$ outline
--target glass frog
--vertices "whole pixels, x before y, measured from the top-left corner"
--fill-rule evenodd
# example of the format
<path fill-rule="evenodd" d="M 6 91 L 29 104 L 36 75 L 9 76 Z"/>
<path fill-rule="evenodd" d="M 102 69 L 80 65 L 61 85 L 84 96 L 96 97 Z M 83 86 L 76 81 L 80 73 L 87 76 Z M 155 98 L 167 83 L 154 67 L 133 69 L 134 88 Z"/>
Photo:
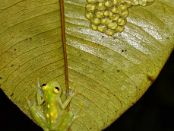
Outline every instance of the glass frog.
<path fill-rule="evenodd" d="M 28 101 L 29 108 L 31 115 L 35 121 L 39 126 L 43 128 L 44 131 L 67 131 L 70 126 L 75 118 L 75 115 L 71 112 L 67 110 L 67 108 L 74 94 L 72 91 L 63 103 L 61 97 L 62 93 L 62 89 L 58 82 L 54 81 L 52 81 L 45 84 L 44 83 L 41 87 L 38 81 L 38 90 L 36 94 L 36 99 L 32 104 L 31 101 Z"/>

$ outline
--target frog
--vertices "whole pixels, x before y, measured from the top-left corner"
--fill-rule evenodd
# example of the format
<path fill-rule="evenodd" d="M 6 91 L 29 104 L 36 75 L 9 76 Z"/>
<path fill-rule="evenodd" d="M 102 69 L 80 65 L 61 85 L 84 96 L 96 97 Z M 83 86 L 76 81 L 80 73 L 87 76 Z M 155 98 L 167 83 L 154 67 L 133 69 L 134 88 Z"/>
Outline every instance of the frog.
<path fill-rule="evenodd" d="M 74 91 L 70 90 L 69 94 L 63 102 L 61 97 L 63 93 L 62 87 L 60 85 L 57 81 L 51 81 L 47 83 L 40 85 L 40 83 L 38 81 L 37 88 L 36 97 L 34 101 L 32 102 L 28 100 L 27 99 L 29 109 L 31 116 L 36 123 L 37 124 L 45 131 L 67 131 L 70 127 L 72 123 L 75 119 L 76 118 L 74 114 L 70 111 L 69 112 L 68 107 L 72 99 L 75 94 Z"/>

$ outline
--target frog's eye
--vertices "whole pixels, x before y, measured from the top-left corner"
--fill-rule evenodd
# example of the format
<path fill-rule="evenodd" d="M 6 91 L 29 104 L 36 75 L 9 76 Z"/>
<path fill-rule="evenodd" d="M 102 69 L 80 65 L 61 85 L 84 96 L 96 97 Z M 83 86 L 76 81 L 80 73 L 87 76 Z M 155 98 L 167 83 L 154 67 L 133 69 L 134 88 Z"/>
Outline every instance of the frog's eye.
<path fill-rule="evenodd" d="M 47 83 L 46 85 L 45 83 L 40 86 L 43 87 L 47 85 Z"/>
<path fill-rule="evenodd" d="M 59 87 L 55 87 L 54 90 L 55 93 L 59 93 L 60 89 Z"/>
<path fill-rule="evenodd" d="M 44 91 L 45 90 L 47 89 L 47 85 L 46 87 L 47 83 L 46 85 L 45 83 L 41 85 L 41 87 Z"/>

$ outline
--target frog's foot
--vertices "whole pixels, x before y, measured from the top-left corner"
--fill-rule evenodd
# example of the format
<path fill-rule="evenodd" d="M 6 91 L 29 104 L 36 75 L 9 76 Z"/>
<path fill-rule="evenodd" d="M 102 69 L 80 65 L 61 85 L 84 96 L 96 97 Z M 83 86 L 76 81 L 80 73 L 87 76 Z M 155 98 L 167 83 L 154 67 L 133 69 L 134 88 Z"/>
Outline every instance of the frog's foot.
<path fill-rule="evenodd" d="M 37 106 L 37 101 L 34 100 L 34 101 L 29 100 L 29 98 L 26 98 L 27 104 L 29 109 L 30 109 L 35 106 Z"/>
<path fill-rule="evenodd" d="M 73 121 L 74 121 L 81 117 L 86 117 L 84 116 L 86 115 L 81 113 L 84 106 L 84 104 L 81 104 L 80 107 L 79 112 L 78 110 L 75 114 L 74 112 Z"/>
<path fill-rule="evenodd" d="M 75 96 L 77 93 L 75 90 L 70 88 L 69 90 L 69 94 L 67 94 L 71 97 Z"/>
<path fill-rule="evenodd" d="M 72 118 L 71 124 L 70 125 L 72 125 L 72 123 L 76 121 L 76 120 L 80 118 L 85 117 L 85 115 L 82 111 L 83 107 L 84 107 L 84 103 L 80 103 L 79 108 L 79 110 L 75 112 L 72 113 L 71 111 L 70 114 L 71 112 L 73 117 Z"/>
<path fill-rule="evenodd" d="M 29 108 L 30 113 L 33 119 L 37 124 L 38 125 L 44 129 L 44 130 L 45 131 L 46 131 L 45 129 L 47 129 L 47 121 L 41 107 L 39 106 L 34 102 L 33 105 L 28 99 L 27 101 Z M 47 131 L 50 131 L 48 129 Z"/>
<path fill-rule="evenodd" d="M 42 130 L 46 131 L 50 131 L 50 129 L 46 128 Z"/>
<path fill-rule="evenodd" d="M 38 105 L 37 100 L 32 101 L 27 98 L 26 99 L 28 105 L 29 111 L 32 117 L 32 118 L 37 124 L 38 125 L 44 129 L 44 131 L 50 131 L 45 129 L 47 129 L 47 122 L 44 114 L 42 108 L 42 106 Z"/>
<path fill-rule="evenodd" d="M 25 98 L 27 102 L 28 107 L 30 108 L 32 106 L 31 101 L 27 98 Z"/>

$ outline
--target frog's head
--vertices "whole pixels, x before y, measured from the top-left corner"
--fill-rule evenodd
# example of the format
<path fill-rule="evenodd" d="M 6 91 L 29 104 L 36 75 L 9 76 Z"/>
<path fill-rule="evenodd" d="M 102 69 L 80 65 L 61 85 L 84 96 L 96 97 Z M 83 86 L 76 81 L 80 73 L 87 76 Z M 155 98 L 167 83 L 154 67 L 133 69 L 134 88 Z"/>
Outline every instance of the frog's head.
<path fill-rule="evenodd" d="M 52 81 L 50 82 L 46 83 L 48 84 L 44 84 L 42 85 L 42 89 L 45 95 L 46 94 L 50 94 L 54 95 L 55 94 L 57 96 L 61 96 L 62 92 L 62 88 L 61 87 L 57 81 Z"/>

